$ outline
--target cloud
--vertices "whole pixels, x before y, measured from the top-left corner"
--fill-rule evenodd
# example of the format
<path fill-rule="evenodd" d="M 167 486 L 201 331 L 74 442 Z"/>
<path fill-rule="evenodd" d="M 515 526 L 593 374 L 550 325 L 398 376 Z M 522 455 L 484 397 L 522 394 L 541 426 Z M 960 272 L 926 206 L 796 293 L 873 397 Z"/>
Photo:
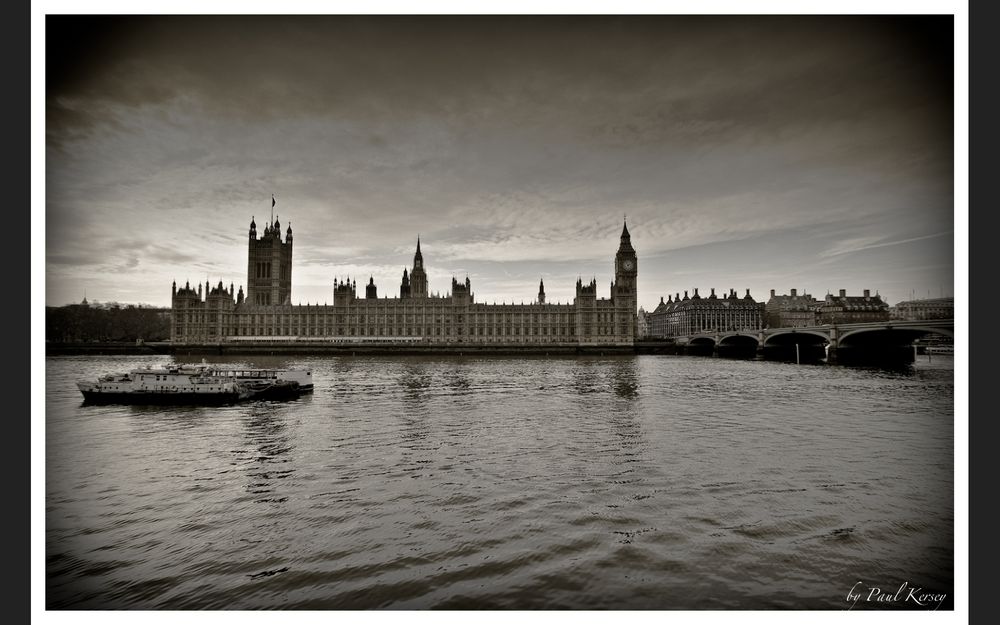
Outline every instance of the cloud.
<path fill-rule="evenodd" d="M 760 241 L 771 247 L 753 270 L 768 275 L 763 267 L 839 263 L 853 252 L 909 239 L 940 257 L 940 250 L 920 237 L 952 228 L 951 70 L 947 60 L 949 20 L 863 17 L 490 16 L 170 17 L 81 18 L 49 16 L 46 189 L 47 294 L 52 301 L 77 300 L 76 287 L 107 268 L 121 273 L 101 288 L 136 294 L 146 285 L 205 274 L 238 283 L 245 281 L 247 228 L 252 215 L 263 225 L 274 192 L 282 225 L 295 225 L 295 298 L 325 297 L 334 274 L 374 272 L 380 285 L 398 283 L 400 268 L 411 263 L 416 234 L 423 236 L 425 256 L 445 287 L 452 271 L 471 271 L 481 292 L 507 293 L 506 271 L 526 277 L 520 293 L 540 274 L 571 284 L 579 272 L 607 275 L 625 213 L 645 272 L 656 289 L 696 257 L 707 274 L 734 271 Z"/>
<path fill-rule="evenodd" d="M 846 254 L 850 254 L 866 250 L 881 248 L 899 245 L 936 238 L 953 234 L 953 231 L 947 231 L 921 236 L 898 240 L 885 241 L 883 237 L 864 237 L 846 240 L 837 243 L 830 248 L 820 253 L 820 257 L 829 258 Z"/>

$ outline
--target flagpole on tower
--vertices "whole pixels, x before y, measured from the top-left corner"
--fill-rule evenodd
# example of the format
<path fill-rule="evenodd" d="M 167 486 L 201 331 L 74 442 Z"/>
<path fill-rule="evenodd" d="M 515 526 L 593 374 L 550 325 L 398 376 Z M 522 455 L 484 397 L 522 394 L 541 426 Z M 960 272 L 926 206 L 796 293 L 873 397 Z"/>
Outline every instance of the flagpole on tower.
<path fill-rule="evenodd" d="M 274 220 L 273 217 L 273 210 L 275 205 L 275 201 L 273 193 L 272 196 L 272 201 L 271 220 L 271 226 L 273 227 Z"/>

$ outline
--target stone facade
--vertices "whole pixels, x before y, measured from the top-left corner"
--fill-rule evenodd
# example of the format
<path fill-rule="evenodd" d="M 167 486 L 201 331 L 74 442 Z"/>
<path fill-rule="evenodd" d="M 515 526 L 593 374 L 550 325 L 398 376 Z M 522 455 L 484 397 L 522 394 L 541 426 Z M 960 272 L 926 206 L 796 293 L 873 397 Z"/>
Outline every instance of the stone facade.
<path fill-rule="evenodd" d="M 777 295 L 773 288 L 770 292 L 770 298 L 765 305 L 766 321 L 766 327 L 775 328 L 807 327 L 817 325 L 818 309 L 821 303 L 812 296 L 806 293 L 799 294 L 796 289 L 791 289 L 789 295 Z"/>
<path fill-rule="evenodd" d="M 818 321 L 820 325 L 859 323 L 885 321 L 889 321 L 889 305 L 877 294 L 872 296 L 869 289 L 865 289 L 862 296 L 848 296 L 845 289 L 841 289 L 838 295 L 827 294 L 824 301 L 820 305 L 818 309 Z"/>
<path fill-rule="evenodd" d="M 641 339 L 647 338 L 651 336 L 650 324 L 651 320 L 650 315 L 641 307 L 640 307 L 637 314 L 637 337 Z"/>
<path fill-rule="evenodd" d="M 954 319 L 954 297 L 929 299 L 905 301 L 899 303 L 890 310 L 892 319 L 916 321 L 934 319 Z"/>
<path fill-rule="evenodd" d="M 186 344 L 296 340 L 338 343 L 362 342 L 432 344 L 611 346 L 632 346 L 637 334 L 636 254 L 626 225 L 623 229 L 615 261 L 615 279 L 611 286 L 610 298 L 598 298 L 596 279 L 587 284 L 578 279 L 573 304 L 546 304 L 542 283 L 535 304 L 494 304 L 476 303 L 469 278 L 461 282 L 453 278 L 450 291 L 445 296 L 429 295 L 419 239 L 412 269 L 403 273 L 399 297 L 377 297 L 374 281 L 370 278 L 365 297 L 358 298 L 356 281 L 336 279 L 333 290 L 333 305 L 293 305 L 288 301 L 291 284 L 291 227 L 282 243 L 277 223 L 266 227 L 263 239 L 257 241 L 255 224 L 251 223 L 247 297 L 224 284 L 177 288 L 175 282 L 172 291 L 171 338 L 173 343 Z"/>
<path fill-rule="evenodd" d="M 686 290 L 682 299 L 679 293 L 664 302 L 663 297 L 656 309 L 650 315 L 650 331 L 652 337 L 661 338 L 684 336 L 707 333 L 739 331 L 752 332 L 758 331 L 763 327 L 764 311 L 764 304 L 756 302 L 751 296 L 748 288 L 742 299 L 732 288 L 726 296 L 717 297 L 714 287 L 708 297 L 701 297 L 696 288 L 691 298 Z"/>
<path fill-rule="evenodd" d="M 253 219 L 250 223 L 247 280 L 247 299 L 251 304 L 260 305 L 289 304 L 291 292 L 291 266 L 293 239 L 291 224 L 287 229 L 285 242 L 280 239 L 280 223 L 277 219 L 265 227 L 262 237 L 258 239 L 256 225 Z"/>

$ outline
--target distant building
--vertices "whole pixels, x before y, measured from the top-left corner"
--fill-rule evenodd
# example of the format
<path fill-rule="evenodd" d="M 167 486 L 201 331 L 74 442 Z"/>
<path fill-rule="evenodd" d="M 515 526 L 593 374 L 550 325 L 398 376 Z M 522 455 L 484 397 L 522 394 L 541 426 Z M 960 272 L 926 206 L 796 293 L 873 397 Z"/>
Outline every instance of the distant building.
<path fill-rule="evenodd" d="M 597 297 L 597 279 L 585 284 L 578 278 L 574 303 L 562 304 L 547 303 L 542 282 L 534 304 L 489 304 L 476 302 L 468 276 L 463 282 L 453 278 L 448 295 L 429 294 L 419 237 L 412 268 L 404 269 L 398 297 L 379 297 L 373 277 L 365 287 L 364 297 L 358 298 L 355 280 L 334 280 L 332 305 L 293 305 L 290 301 L 292 278 L 292 231 L 289 225 L 282 242 L 279 221 L 266 225 L 259 239 L 256 222 L 250 221 L 246 294 L 220 282 L 214 287 L 207 283 L 172 287 L 171 341 L 177 343 L 221 343 L 225 342 L 301 340 L 336 343 L 406 343 L 500 345 L 632 346 L 636 336 L 637 260 L 627 227 L 623 227 L 614 261 L 614 275 L 609 298 Z"/>
<path fill-rule="evenodd" d="M 907 320 L 954 319 L 954 297 L 904 301 L 891 308 L 891 315 L 892 319 Z"/>
<path fill-rule="evenodd" d="M 649 337 L 654 338 L 663 338 L 667 337 L 668 318 L 667 314 L 673 305 L 673 297 L 669 296 L 666 303 L 661 296 L 660 302 L 656 308 L 648 314 Z"/>
<path fill-rule="evenodd" d="M 742 331 L 753 332 L 759 331 L 763 327 L 765 304 L 756 302 L 752 297 L 748 288 L 745 296 L 740 298 L 734 289 L 730 289 L 729 293 L 721 298 L 716 295 L 713 287 L 709 296 L 702 299 L 696 288 L 691 298 L 686 290 L 682 299 L 679 293 L 664 302 L 662 298 L 660 303 L 654 311 L 649 314 L 651 336 L 658 338 L 685 336 L 702 333 Z"/>
<path fill-rule="evenodd" d="M 651 319 L 649 314 L 641 307 L 640 307 L 637 313 L 637 338 L 646 338 L 651 336 L 651 330 L 650 323 Z"/>
<path fill-rule="evenodd" d="M 818 308 L 818 320 L 820 324 L 834 324 L 857 323 L 885 321 L 889 321 L 889 305 L 877 294 L 872 296 L 869 290 L 865 289 L 862 296 L 848 296 L 845 289 L 841 289 L 838 296 L 827 294 L 825 299 Z"/>
<path fill-rule="evenodd" d="M 806 293 L 798 294 L 796 289 L 791 289 L 789 295 L 777 295 L 773 288 L 770 292 L 770 298 L 765 306 L 766 320 L 766 327 L 775 328 L 807 327 L 817 325 L 817 309 L 821 303 L 812 296 Z"/>

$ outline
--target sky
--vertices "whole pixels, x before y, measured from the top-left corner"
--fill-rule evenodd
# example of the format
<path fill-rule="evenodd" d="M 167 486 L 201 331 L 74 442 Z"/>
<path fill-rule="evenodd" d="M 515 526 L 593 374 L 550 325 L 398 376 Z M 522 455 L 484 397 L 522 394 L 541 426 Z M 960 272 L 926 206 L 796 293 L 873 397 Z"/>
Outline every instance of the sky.
<path fill-rule="evenodd" d="M 890 301 L 954 294 L 953 23 L 951 16 L 339 16 L 47 16 L 46 24 L 46 304 L 61 305 L 87 299 L 169 306 L 171 281 L 246 285 L 248 226 L 253 217 L 261 231 L 272 213 L 294 231 L 292 303 L 331 303 L 335 278 L 374 279 L 380 296 L 397 296 L 403 267 L 411 267 L 418 234 L 432 292 L 448 292 L 452 278 L 470 278 L 477 302 L 531 302 L 543 278 L 548 302 L 572 302 L 577 278 L 597 279 L 599 296 L 609 297 L 614 257 L 625 218 L 638 256 L 638 302 L 647 310 L 674 293 L 747 290 L 758 300 L 795 288 L 815 295 L 869 289 Z"/>

